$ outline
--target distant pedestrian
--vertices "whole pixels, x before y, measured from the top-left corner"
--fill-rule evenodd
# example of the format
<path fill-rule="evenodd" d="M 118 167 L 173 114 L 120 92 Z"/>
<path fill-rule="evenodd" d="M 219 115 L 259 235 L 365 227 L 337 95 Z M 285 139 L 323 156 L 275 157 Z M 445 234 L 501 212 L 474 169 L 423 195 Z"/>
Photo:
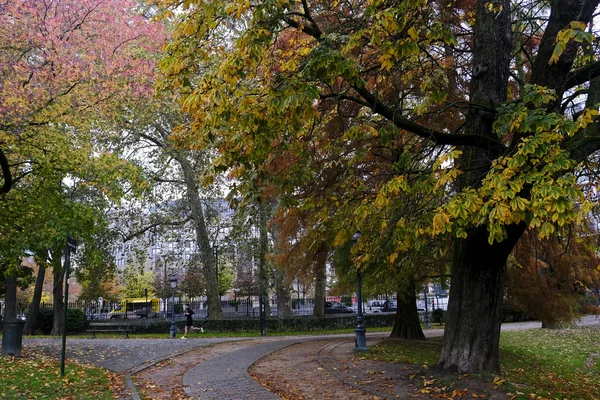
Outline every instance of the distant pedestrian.
<path fill-rule="evenodd" d="M 186 318 L 186 322 L 184 332 L 184 337 L 183 335 L 182 339 L 186 339 L 190 329 L 193 325 L 193 320 L 192 316 L 195 312 L 191 309 L 189 304 L 185 304 L 185 310 L 184 314 Z"/>

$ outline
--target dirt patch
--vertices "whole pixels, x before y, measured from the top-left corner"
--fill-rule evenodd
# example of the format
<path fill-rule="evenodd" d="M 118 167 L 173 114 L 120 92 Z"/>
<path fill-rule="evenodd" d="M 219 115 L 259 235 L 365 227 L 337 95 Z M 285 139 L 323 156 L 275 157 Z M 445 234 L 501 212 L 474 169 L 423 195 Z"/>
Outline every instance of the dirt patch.
<path fill-rule="evenodd" d="M 300 400 L 305 399 L 343 399 L 348 400 L 371 399 L 377 398 L 342 382 L 327 371 L 317 360 L 316 356 L 319 351 L 330 342 L 329 340 L 296 344 L 276 352 L 260 360 L 252 366 L 250 373 L 253 378 L 271 391 L 286 399 Z"/>
<path fill-rule="evenodd" d="M 346 341 L 329 340 L 297 344 L 276 352 L 258 361 L 251 369 L 250 373 L 261 384 L 285 399 L 303 400 L 312 399 L 337 399 L 360 400 L 424 398 L 443 398 L 447 399 L 470 398 L 509 399 L 507 395 L 495 389 L 491 383 L 484 382 L 464 374 L 453 374 L 412 364 L 389 363 L 364 359 L 354 352 L 354 343 Z"/>

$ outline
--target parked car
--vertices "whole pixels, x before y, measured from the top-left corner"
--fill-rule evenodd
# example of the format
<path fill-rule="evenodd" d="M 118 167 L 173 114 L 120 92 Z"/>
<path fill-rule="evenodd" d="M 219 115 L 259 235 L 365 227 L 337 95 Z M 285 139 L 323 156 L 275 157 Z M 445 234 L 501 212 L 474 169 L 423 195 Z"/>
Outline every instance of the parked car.
<path fill-rule="evenodd" d="M 393 300 L 388 300 L 384 302 L 382 308 L 382 312 L 392 312 L 397 310 L 397 301 Z"/>
<path fill-rule="evenodd" d="M 367 302 L 367 307 L 365 311 L 367 312 L 371 312 L 376 313 L 382 311 L 382 309 L 384 301 L 382 300 L 371 300 Z"/>
<path fill-rule="evenodd" d="M 331 302 L 327 301 L 326 303 L 325 301 L 325 313 L 327 314 L 348 313 L 353 313 L 354 311 L 353 309 L 347 306 L 342 303 L 333 301 L 334 302 Z"/>

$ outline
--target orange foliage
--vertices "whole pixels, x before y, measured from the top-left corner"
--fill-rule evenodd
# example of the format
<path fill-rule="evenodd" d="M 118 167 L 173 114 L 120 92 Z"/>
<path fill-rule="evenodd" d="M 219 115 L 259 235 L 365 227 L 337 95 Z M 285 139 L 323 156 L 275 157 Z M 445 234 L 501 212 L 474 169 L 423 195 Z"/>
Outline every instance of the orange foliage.
<path fill-rule="evenodd" d="M 507 281 L 509 301 L 515 306 L 534 318 L 542 320 L 543 326 L 551 327 L 561 323 L 570 322 L 579 312 L 579 302 L 588 287 L 597 287 L 600 282 L 600 275 L 597 267 L 600 263 L 600 259 L 590 245 L 593 237 L 573 228 L 566 236 L 560 236 L 545 240 L 538 239 L 536 234 L 530 231 L 525 233 L 513 251 L 514 261 L 509 263 Z"/>

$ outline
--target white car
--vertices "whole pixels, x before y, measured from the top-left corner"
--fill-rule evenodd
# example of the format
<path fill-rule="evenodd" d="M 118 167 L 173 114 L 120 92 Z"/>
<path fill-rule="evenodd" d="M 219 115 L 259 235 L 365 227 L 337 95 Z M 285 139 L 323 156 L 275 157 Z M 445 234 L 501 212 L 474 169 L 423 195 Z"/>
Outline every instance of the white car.
<path fill-rule="evenodd" d="M 369 300 L 366 307 L 365 312 L 369 312 L 374 313 L 381 312 L 384 302 L 383 300 Z"/>

